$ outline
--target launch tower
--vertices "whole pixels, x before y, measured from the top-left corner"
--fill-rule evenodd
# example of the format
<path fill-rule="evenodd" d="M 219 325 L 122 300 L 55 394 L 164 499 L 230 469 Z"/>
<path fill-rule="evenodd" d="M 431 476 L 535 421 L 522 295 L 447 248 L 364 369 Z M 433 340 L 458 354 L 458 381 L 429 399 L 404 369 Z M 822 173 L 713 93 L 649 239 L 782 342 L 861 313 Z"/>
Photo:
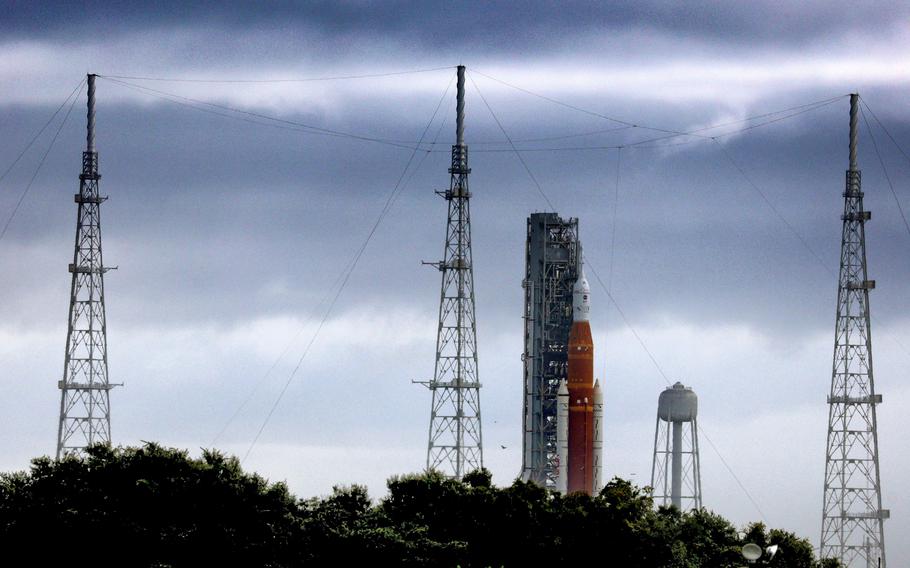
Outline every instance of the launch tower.
<path fill-rule="evenodd" d="M 861 176 L 856 157 L 858 116 L 858 95 L 852 94 L 850 111 L 849 168 L 846 173 L 841 251 L 832 380 L 828 400 L 829 409 L 820 558 L 838 558 L 845 566 L 886 568 L 883 526 L 890 513 L 882 507 L 879 467 L 876 405 L 882 403 L 882 396 L 874 391 L 869 302 L 869 291 L 875 287 L 875 281 L 867 278 L 864 225 L 871 217 L 871 212 L 864 209 Z"/>
<path fill-rule="evenodd" d="M 475 301 L 474 294 L 468 178 L 468 147 L 464 142 L 465 66 L 457 66 L 457 100 L 456 143 L 452 148 L 450 189 L 437 193 L 448 201 L 448 219 L 443 261 L 431 263 L 442 272 L 435 371 L 433 380 L 426 383 L 432 394 L 427 461 L 427 469 L 434 469 L 460 479 L 464 474 L 483 467 L 481 420 L 476 340 Z"/>
<path fill-rule="evenodd" d="M 553 489 L 557 488 L 558 462 L 557 433 L 557 399 L 560 382 L 567 379 L 567 344 L 572 321 L 573 287 L 577 277 L 579 257 L 578 222 L 576 218 L 563 219 L 556 213 L 533 213 L 527 219 L 526 271 L 522 286 L 525 294 L 524 317 L 524 351 L 522 355 L 524 369 L 523 460 L 521 478 Z"/>
<path fill-rule="evenodd" d="M 58 459 L 68 454 L 78 453 L 94 443 L 110 443 L 110 409 L 109 392 L 114 385 L 109 383 L 103 274 L 107 271 L 102 261 L 100 206 L 107 198 L 100 196 L 98 182 L 101 176 L 98 169 L 98 153 L 95 148 L 94 132 L 95 118 L 95 75 L 89 74 L 88 79 L 87 145 L 83 154 L 79 193 L 74 198 L 78 208 L 73 262 L 68 267 L 72 275 L 67 338 L 63 376 L 58 385 L 61 392 L 61 401 L 56 455 Z"/>
<path fill-rule="evenodd" d="M 655 443 L 652 467 L 651 484 L 654 502 L 659 505 L 672 505 L 681 510 L 702 508 L 702 502 L 697 417 L 697 397 L 693 390 L 678 382 L 663 391 L 659 398 L 655 435 Z"/>

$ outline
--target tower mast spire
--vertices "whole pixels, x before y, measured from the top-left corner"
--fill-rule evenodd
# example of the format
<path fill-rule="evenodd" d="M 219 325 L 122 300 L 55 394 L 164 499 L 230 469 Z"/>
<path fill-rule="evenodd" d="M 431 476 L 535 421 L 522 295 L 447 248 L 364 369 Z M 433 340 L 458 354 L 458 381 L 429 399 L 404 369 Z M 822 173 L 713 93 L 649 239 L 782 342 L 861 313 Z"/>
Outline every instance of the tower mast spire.
<path fill-rule="evenodd" d="M 864 224 L 871 219 L 871 212 L 864 209 L 861 187 L 861 173 L 857 166 L 858 95 L 852 93 L 850 100 L 849 168 L 846 173 L 843 221 L 832 379 L 828 399 L 829 409 L 820 557 L 839 558 L 845 566 L 858 567 L 874 566 L 886 568 L 883 526 L 890 512 L 882 508 L 879 466 L 876 408 L 882 401 L 882 396 L 874 391 L 869 301 L 869 291 L 875 288 L 875 281 L 868 279 L 866 258 Z"/>
<path fill-rule="evenodd" d="M 58 384 L 61 396 L 56 455 L 58 459 L 70 454 L 79 454 L 88 446 L 99 443 L 110 444 L 110 415 L 109 392 L 113 385 L 109 382 L 103 276 L 107 270 L 102 261 L 100 206 L 107 198 L 99 195 L 98 181 L 101 176 L 98 170 L 98 154 L 95 147 L 95 75 L 89 73 L 88 78 L 86 149 L 83 154 L 79 193 L 74 196 L 78 209 L 73 261 L 69 268 L 72 278 L 63 378 Z"/>
<path fill-rule="evenodd" d="M 468 147 L 464 142 L 465 66 L 457 66 L 457 100 L 456 143 L 452 148 L 449 191 L 438 192 L 449 203 L 444 259 L 434 264 L 442 274 L 435 370 L 433 379 L 426 383 L 432 394 L 427 460 L 427 469 L 435 469 L 451 477 L 460 478 L 466 473 L 483 467 L 481 421 L 476 341 L 475 301 L 474 294 L 468 178 Z"/>

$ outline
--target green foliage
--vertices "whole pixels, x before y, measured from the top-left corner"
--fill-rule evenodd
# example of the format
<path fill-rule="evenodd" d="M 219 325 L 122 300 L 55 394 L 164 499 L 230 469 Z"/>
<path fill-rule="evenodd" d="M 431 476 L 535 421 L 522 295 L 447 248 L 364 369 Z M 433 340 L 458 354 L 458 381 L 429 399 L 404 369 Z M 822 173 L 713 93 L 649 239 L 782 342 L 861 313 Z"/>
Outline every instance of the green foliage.
<path fill-rule="evenodd" d="M 610 481 L 597 496 L 560 495 L 520 480 L 507 487 L 495 487 L 487 470 L 471 472 L 458 482 L 435 472 L 398 476 L 388 481 L 388 496 L 374 503 L 363 486 L 336 487 L 329 496 L 298 501 L 283 486 L 243 472 L 237 459 L 208 450 L 197 460 L 180 451 L 149 444 L 139 448 L 92 447 L 85 458 L 35 459 L 29 472 L 0 474 L 0 539 L 8 556 L 40 553 L 45 563 L 66 559 L 68 564 L 105 565 L 90 554 L 89 543 L 101 543 L 129 552 L 112 563 L 118 566 L 340 566 L 358 564 L 416 567 L 441 566 L 483 567 L 586 563 L 593 557 L 607 560 L 609 565 L 648 568 L 730 568 L 744 565 L 740 551 L 743 542 L 780 545 L 778 556 L 762 565 L 777 568 L 836 568 L 838 563 L 816 563 L 810 543 L 790 533 L 750 524 L 746 541 L 739 541 L 735 528 L 719 515 L 703 510 L 682 513 L 674 508 L 654 509 L 649 492 L 618 478 Z"/>
<path fill-rule="evenodd" d="M 815 560 L 813 547 L 808 540 L 798 537 L 794 533 L 778 529 L 769 529 L 761 522 L 750 524 L 746 529 L 746 536 L 744 541 L 754 543 L 764 549 L 773 544 L 778 546 L 778 553 L 770 560 L 763 557 L 756 565 L 765 567 L 778 568 L 800 568 L 804 567 L 821 568 L 839 568 L 843 565 L 837 560 L 831 559 Z"/>
<path fill-rule="evenodd" d="M 270 484 L 258 476 L 243 473 L 236 458 L 228 458 L 216 452 L 207 452 L 199 459 L 191 459 L 183 452 L 150 444 L 140 448 L 113 449 L 103 446 L 92 447 L 84 459 L 70 457 L 57 462 L 44 457 L 32 461 L 31 472 L 0 476 L 0 541 L 8 543 L 5 554 L 28 550 L 28 556 L 39 550 L 46 554 L 64 557 L 80 550 L 85 555 L 91 543 L 104 543 L 131 552 L 122 566 L 192 566 L 202 556 L 214 562 L 232 561 L 244 566 L 275 566 L 291 560 L 287 555 L 299 524 L 296 503 L 283 484 Z"/>

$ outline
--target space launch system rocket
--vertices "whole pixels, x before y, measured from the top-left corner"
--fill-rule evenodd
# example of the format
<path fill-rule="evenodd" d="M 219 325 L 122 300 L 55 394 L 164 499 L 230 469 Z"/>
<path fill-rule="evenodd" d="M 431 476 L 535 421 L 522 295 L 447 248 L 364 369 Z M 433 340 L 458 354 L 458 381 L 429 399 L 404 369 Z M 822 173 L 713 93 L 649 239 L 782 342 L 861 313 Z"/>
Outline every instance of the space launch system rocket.
<path fill-rule="evenodd" d="M 573 289 L 573 319 L 568 342 L 568 381 L 562 381 L 557 395 L 557 447 L 559 462 L 557 478 L 557 490 L 564 494 L 581 491 L 591 495 L 597 493 L 601 486 L 601 472 L 603 401 L 599 382 L 595 382 L 593 376 L 594 349 L 589 320 L 590 310 L 590 288 L 579 261 L 579 274 Z"/>

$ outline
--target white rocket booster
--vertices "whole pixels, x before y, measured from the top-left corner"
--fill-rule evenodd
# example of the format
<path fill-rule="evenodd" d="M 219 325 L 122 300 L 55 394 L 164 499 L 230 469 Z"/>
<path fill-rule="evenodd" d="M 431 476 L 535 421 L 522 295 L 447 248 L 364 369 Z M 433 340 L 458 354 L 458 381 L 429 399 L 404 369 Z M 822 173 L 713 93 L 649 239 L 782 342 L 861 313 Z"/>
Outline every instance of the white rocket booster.
<path fill-rule="evenodd" d="M 569 420 L 569 393 L 566 382 L 564 379 L 560 383 L 557 398 L 557 449 L 558 465 L 556 483 L 556 490 L 563 495 L 567 492 L 569 448 L 568 432 Z"/>
<path fill-rule="evenodd" d="M 599 381 L 596 379 L 594 387 L 594 401 L 593 405 L 594 425 L 594 442 L 593 447 L 594 473 L 593 494 L 598 494 L 603 486 L 602 481 L 602 477 L 603 461 L 602 457 L 603 451 L 603 396 Z"/>

